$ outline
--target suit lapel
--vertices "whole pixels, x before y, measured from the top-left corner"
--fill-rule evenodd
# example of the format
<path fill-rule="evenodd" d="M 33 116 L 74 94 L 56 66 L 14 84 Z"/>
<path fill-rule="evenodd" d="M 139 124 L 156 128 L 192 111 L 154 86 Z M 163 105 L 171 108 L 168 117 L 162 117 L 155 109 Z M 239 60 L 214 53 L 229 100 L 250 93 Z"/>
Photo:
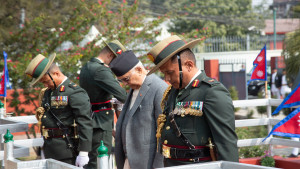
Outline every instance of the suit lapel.
<path fill-rule="evenodd" d="M 116 131 L 122 131 L 121 130 L 122 123 L 127 112 L 128 113 L 129 113 L 128 108 L 129 108 L 130 100 L 132 99 L 130 99 L 132 95 L 133 91 L 134 90 L 130 89 L 128 96 L 124 104 L 124 106 L 122 111 L 117 121 Z M 115 134 L 117 135 L 117 133 L 119 133 L 119 134 L 122 132 L 118 132 Z M 121 138 L 121 135 L 120 136 Z"/>
<path fill-rule="evenodd" d="M 137 97 L 134 104 L 133 105 L 133 106 L 130 111 L 130 118 L 132 117 L 135 112 L 136 112 L 137 108 L 141 106 L 141 102 L 150 88 L 149 85 L 150 85 L 152 80 L 152 76 L 150 75 L 151 76 L 146 76 L 145 80 L 141 87 Z"/>

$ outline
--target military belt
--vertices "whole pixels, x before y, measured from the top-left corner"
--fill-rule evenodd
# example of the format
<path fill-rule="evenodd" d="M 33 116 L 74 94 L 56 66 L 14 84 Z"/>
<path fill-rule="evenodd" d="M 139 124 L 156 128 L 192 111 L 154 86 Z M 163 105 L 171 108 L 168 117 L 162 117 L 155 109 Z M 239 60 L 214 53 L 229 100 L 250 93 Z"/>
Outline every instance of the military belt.
<path fill-rule="evenodd" d="M 92 111 L 95 112 L 103 111 L 107 110 L 111 110 L 112 109 L 112 105 L 109 99 L 108 101 L 96 103 L 91 103 L 92 107 Z"/>
<path fill-rule="evenodd" d="M 65 135 L 64 131 L 58 128 L 43 128 L 42 130 L 42 134 L 45 139 L 50 138 L 61 138 L 66 137 L 63 135 Z M 69 129 L 68 127 L 68 133 L 66 133 L 70 136 L 74 135 L 74 132 L 72 132 L 73 130 L 71 126 Z"/>
<path fill-rule="evenodd" d="M 188 147 L 186 146 L 180 146 L 163 144 L 162 151 L 163 151 L 162 153 L 166 159 L 167 158 L 182 161 L 211 161 L 211 158 L 209 148 L 205 146 L 195 146 L 195 149 L 188 149 Z M 178 147 L 180 148 L 177 148 Z"/>

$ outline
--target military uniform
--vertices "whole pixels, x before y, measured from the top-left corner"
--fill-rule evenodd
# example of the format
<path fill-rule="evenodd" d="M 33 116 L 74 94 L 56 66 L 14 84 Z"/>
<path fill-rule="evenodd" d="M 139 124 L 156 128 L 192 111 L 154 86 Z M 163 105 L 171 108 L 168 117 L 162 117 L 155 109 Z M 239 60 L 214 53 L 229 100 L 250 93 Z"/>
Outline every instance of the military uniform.
<path fill-rule="evenodd" d="M 39 122 L 41 125 L 41 132 L 43 136 L 44 140 L 43 150 L 46 158 L 52 158 L 61 161 L 69 163 L 75 165 L 75 159 L 78 154 L 75 152 L 84 151 L 89 152 L 91 149 L 92 128 L 91 123 L 89 98 L 86 92 L 80 87 L 66 79 L 62 84 L 58 86 L 56 90 L 47 89 L 44 93 L 41 106 L 44 107 L 45 112 L 41 112 L 38 114 L 39 118 Z M 64 126 L 68 128 L 68 130 L 65 134 L 59 127 L 57 120 L 53 116 L 50 111 L 62 122 Z M 68 135 L 70 142 L 74 146 L 75 154 L 68 146 L 66 135 Z M 47 110 L 47 103 L 50 107 L 50 110 Z M 77 128 L 73 127 L 77 125 Z"/>
<path fill-rule="evenodd" d="M 118 82 L 114 77 L 110 69 L 102 62 L 98 58 L 93 58 L 81 69 L 80 78 L 80 86 L 86 90 L 89 96 L 92 105 L 93 117 L 93 135 L 92 152 L 89 153 L 90 160 L 88 168 L 95 168 L 96 166 L 97 149 L 100 145 L 100 141 L 103 140 L 106 147 L 108 147 L 109 153 L 111 152 L 112 142 L 112 134 L 114 114 L 110 100 L 112 99 L 112 95 L 120 101 L 124 102 L 126 98 L 126 91 L 122 88 Z"/>
<path fill-rule="evenodd" d="M 209 148 L 209 139 L 211 139 L 213 146 L 216 160 L 221 160 L 238 162 L 237 137 L 235 133 L 235 127 L 234 108 L 229 93 L 223 85 L 217 81 L 206 76 L 203 71 L 200 75 L 198 75 L 186 89 L 179 90 L 171 88 L 166 97 L 169 98 L 161 103 L 164 105 L 165 119 L 161 119 L 158 125 L 160 126 L 161 132 L 162 153 L 165 157 L 164 163 L 165 167 L 171 166 L 188 164 L 196 162 L 203 162 L 212 160 L 211 150 Z M 189 148 L 180 137 L 176 137 L 177 131 L 172 123 L 169 115 L 173 113 L 174 114 L 174 118 L 180 131 L 195 147 L 195 149 L 201 149 L 196 156 L 200 158 L 194 158 L 188 153 Z"/>

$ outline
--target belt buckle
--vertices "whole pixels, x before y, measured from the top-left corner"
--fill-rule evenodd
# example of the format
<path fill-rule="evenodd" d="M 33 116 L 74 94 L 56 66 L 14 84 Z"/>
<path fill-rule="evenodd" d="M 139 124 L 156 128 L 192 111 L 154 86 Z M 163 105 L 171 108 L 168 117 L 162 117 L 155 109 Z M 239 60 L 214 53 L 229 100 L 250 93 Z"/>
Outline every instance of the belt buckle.
<path fill-rule="evenodd" d="M 49 137 L 48 133 L 48 129 L 42 129 L 42 134 L 45 139 L 47 139 Z"/>
<path fill-rule="evenodd" d="M 162 145 L 162 155 L 166 158 L 171 158 L 170 152 L 170 148 L 172 148 L 164 145 Z"/>

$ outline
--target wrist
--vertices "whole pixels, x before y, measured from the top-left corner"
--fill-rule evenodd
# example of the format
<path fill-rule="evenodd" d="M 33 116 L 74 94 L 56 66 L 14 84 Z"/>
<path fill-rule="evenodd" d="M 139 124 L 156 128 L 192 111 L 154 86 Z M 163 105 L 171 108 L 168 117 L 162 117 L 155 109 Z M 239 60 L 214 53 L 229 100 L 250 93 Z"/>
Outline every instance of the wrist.
<path fill-rule="evenodd" d="M 88 152 L 82 151 L 80 151 L 79 154 L 79 156 L 88 156 Z"/>

